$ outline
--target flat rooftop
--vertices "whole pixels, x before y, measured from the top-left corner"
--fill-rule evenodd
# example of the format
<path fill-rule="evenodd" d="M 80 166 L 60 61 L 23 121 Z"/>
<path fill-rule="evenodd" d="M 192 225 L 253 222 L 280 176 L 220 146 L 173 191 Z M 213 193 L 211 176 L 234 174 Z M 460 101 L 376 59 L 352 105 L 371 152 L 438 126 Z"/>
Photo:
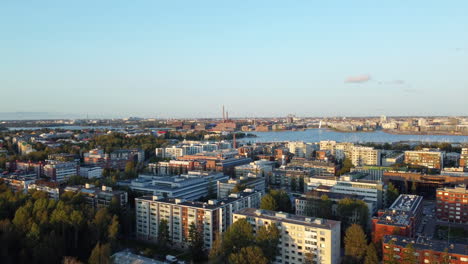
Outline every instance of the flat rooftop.
<path fill-rule="evenodd" d="M 389 208 L 391 210 L 396 210 L 415 213 L 416 209 L 421 205 L 423 198 L 422 196 L 415 195 L 401 194 L 394 202 Z"/>
<path fill-rule="evenodd" d="M 391 235 L 388 235 L 383 237 L 383 243 L 389 243 L 392 239 L 396 246 L 404 247 L 408 244 L 411 243 L 416 250 L 430 250 L 439 252 L 443 252 L 447 249 L 449 254 L 450 253 L 464 255 L 468 255 L 468 245 L 461 244 L 449 243 L 446 241 L 435 240 L 431 240 L 420 237 L 417 239 L 412 239 L 407 237 Z"/>
<path fill-rule="evenodd" d="M 137 200 L 141 200 L 154 201 L 171 204 L 175 204 L 183 206 L 187 206 L 192 207 L 208 209 L 215 209 L 223 205 L 231 203 L 243 198 L 250 196 L 259 192 L 255 191 L 244 191 L 236 194 L 232 194 L 225 198 L 216 200 L 210 200 L 207 204 L 206 202 L 192 201 L 188 201 L 184 199 L 180 198 L 156 198 L 156 196 L 144 196 L 135 199 Z"/>
<path fill-rule="evenodd" d="M 315 228 L 331 229 L 337 225 L 340 225 L 340 221 L 331 220 L 327 219 L 310 217 L 300 216 L 292 214 L 281 212 L 251 208 L 245 208 L 233 214 L 255 217 L 277 221 L 294 224 L 307 226 Z"/>

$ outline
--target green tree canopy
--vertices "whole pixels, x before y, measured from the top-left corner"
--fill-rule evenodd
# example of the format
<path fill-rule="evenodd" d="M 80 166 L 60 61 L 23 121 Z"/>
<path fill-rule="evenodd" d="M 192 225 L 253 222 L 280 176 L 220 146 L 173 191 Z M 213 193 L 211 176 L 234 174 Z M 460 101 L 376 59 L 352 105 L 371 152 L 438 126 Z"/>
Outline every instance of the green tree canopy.
<path fill-rule="evenodd" d="M 223 251 L 225 256 L 229 256 L 232 253 L 238 253 L 242 248 L 250 246 L 254 244 L 254 240 L 253 229 L 251 225 L 244 219 L 240 219 L 235 222 L 228 228 L 224 234 L 223 239 Z"/>
<path fill-rule="evenodd" d="M 379 264 L 379 260 L 375 246 L 373 243 L 369 243 L 366 249 L 364 264 Z"/>
<path fill-rule="evenodd" d="M 250 246 L 242 248 L 238 253 L 233 253 L 229 255 L 229 263 L 232 264 L 265 264 L 269 263 L 268 259 L 265 257 L 260 247 L 256 246 Z"/>
<path fill-rule="evenodd" d="M 279 208 L 275 199 L 272 195 L 268 194 L 267 194 L 261 198 L 260 207 L 262 209 L 268 210 L 277 211 L 278 209 Z"/>
<path fill-rule="evenodd" d="M 345 262 L 352 264 L 356 263 L 361 263 L 366 253 L 367 243 L 367 238 L 361 226 L 357 224 L 353 224 L 348 228 L 346 229 L 344 241 L 345 247 Z"/>

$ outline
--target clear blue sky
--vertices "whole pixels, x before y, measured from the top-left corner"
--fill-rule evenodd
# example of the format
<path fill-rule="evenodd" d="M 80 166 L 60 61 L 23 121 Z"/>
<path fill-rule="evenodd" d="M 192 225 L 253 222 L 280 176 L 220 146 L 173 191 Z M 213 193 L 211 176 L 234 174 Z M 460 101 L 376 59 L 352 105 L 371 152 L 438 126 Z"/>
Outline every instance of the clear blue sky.
<path fill-rule="evenodd" d="M 218 1 L 103 1 L 30 1 L 2 0 L 0 6 L 0 112 L 40 112 L 63 113 L 94 117 L 140 116 L 177 117 L 220 116 L 223 103 L 233 116 L 282 116 L 292 113 L 302 116 L 367 115 L 468 115 L 468 1 Z"/>

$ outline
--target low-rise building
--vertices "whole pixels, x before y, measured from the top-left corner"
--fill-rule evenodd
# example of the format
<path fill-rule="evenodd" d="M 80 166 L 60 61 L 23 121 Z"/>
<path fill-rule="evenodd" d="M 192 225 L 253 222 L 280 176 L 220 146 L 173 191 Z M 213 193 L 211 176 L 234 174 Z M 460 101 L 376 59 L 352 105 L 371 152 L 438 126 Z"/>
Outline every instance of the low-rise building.
<path fill-rule="evenodd" d="M 266 190 L 266 181 L 264 177 L 253 177 L 256 175 L 250 175 L 250 177 L 242 176 L 236 179 L 231 179 L 223 181 L 217 181 L 217 195 L 218 199 L 227 197 L 232 191 L 236 185 L 241 185 L 247 188 L 253 189 L 262 193 L 265 194 Z"/>
<path fill-rule="evenodd" d="M 250 208 L 246 208 L 234 213 L 234 222 L 244 218 L 253 226 L 254 230 L 258 230 L 261 226 L 270 225 L 277 225 L 280 232 L 280 241 L 278 245 L 279 253 L 273 263 L 278 263 L 301 264 L 306 262 L 306 258 L 311 257 L 315 263 L 334 264 L 340 263 L 341 248 L 340 247 L 340 222 L 332 220 L 294 215 L 286 213 Z"/>
<path fill-rule="evenodd" d="M 58 200 L 59 200 L 60 194 L 60 187 L 58 183 L 56 182 L 51 182 L 39 180 L 35 181 L 37 182 L 28 185 L 28 190 L 32 190 L 41 191 L 47 193 L 49 199 Z"/>
<path fill-rule="evenodd" d="M 367 203 L 371 203 L 375 204 L 375 210 L 382 208 L 385 200 L 386 185 L 380 181 L 375 181 L 363 179 L 359 178 L 361 174 L 358 173 L 354 174 L 350 174 L 339 177 L 341 178 L 333 177 L 310 177 L 306 183 L 306 191 L 316 190 L 318 186 L 330 186 L 328 192 L 333 193 L 347 194 L 352 195 L 356 195 L 364 197 L 364 201 Z"/>
<path fill-rule="evenodd" d="M 117 201 L 119 205 L 123 208 L 127 205 L 128 201 L 128 196 L 127 192 L 120 190 L 115 190 L 111 187 L 106 186 L 96 187 L 91 184 L 87 184 L 84 186 L 69 186 L 64 189 L 65 192 L 78 192 L 82 194 L 88 204 L 95 208 L 107 207 L 111 205 L 113 199 Z"/>
<path fill-rule="evenodd" d="M 414 255 L 417 263 L 425 263 L 429 264 L 436 263 L 441 263 L 460 264 L 468 262 L 468 245 L 451 243 L 445 241 L 433 240 L 422 237 L 416 239 L 395 235 L 386 235 L 382 241 L 382 245 L 383 259 L 384 263 L 391 262 L 399 262 L 403 260 L 408 249 L 408 245 L 412 246 L 414 250 Z"/>
<path fill-rule="evenodd" d="M 82 177 L 90 179 L 101 178 L 102 176 L 103 170 L 102 168 L 98 166 L 88 165 L 83 165 L 85 166 L 80 166 L 79 175 Z"/>
<path fill-rule="evenodd" d="M 396 234 L 409 237 L 414 237 L 416 233 L 416 230 L 421 221 L 423 208 L 422 204 L 423 196 L 401 194 L 387 210 L 378 210 L 378 216 L 372 219 L 372 240 L 376 243 L 380 241 L 386 235 Z"/>
<path fill-rule="evenodd" d="M 229 176 L 222 174 L 224 173 L 200 172 L 193 171 L 185 174 L 174 176 L 157 176 L 140 174 L 138 178 L 131 181 L 129 186 L 132 190 L 145 195 L 157 195 L 170 198 L 173 197 L 183 198 L 189 200 L 195 200 L 208 195 L 211 189 L 213 194 L 215 194 L 217 181 L 229 180 Z"/>

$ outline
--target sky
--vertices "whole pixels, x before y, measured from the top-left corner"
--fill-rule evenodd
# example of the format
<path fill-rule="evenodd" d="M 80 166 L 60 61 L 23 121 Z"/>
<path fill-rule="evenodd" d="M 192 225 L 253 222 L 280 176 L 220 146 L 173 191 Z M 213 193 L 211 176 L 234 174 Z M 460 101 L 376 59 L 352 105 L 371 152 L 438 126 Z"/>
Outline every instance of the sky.
<path fill-rule="evenodd" d="M 31 115 L 86 117 L 94 118 L 138 116 L 143 117 L 219 117 L 224 104 L 232 117 L 285 116 L 289 114 L 300 116 L 468 115 L 468 1 L 359 1 L 218 1 L 157 1 L 82 0 L 78 1 L 30 1 L 2 0 L 0 4 L 0 116 Z"/>

